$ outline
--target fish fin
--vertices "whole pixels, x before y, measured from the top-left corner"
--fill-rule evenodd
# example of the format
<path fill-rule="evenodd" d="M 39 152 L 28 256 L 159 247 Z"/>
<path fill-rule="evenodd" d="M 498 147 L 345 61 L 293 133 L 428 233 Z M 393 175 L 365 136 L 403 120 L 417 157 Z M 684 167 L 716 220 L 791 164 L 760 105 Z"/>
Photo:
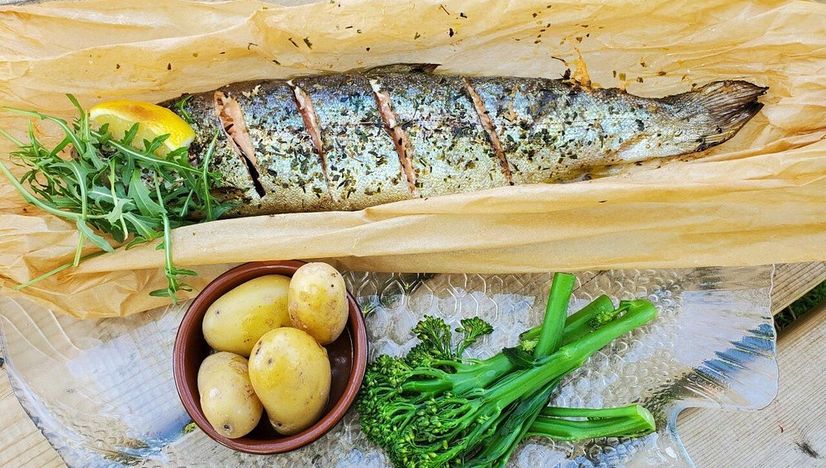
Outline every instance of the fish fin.
<path fill-rule="evenodd" d="M 390 64 L 382 65 L 370 68 L 364 71 L 364 74 L 368 75 L 372 75 L 388 73 L 432 73 L 440 64 L 418 63 L 398 63 L 396 64 Z"/>
<path fill-rule="evenodd" d="M 709 134 L 703 137 L 697 152 L 723 142 L 730 138 L 747 122 L 762 109 L 763 105 L 756 100 L 767 91 L 769 87 L 763 87 L 744 81 L 732 81 L 727 80 L 712 82 L 693 91 L 672 96 L 664 99 L 669 103 L 689 112 L 696 112 L 698 107 L 705 109 L 712 119 L 716 128 L 710 129 Z"/>

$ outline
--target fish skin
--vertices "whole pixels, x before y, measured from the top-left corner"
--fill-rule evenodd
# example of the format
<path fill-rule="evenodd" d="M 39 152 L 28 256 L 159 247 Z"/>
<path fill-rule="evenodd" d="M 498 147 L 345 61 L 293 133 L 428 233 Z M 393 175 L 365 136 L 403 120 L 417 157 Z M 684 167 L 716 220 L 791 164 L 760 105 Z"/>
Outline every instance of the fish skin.
<path fill-rule="evenodd" d="M 310 96 L 318 121 L 331 194 L 337 209 L 355 210 L 386 203 L 413 198 L 408 190 L 398 155 L 391 139 L 385 130 L 370 83 L 365 76 L 354 74 L 336 74 L 297 79 L 292 82 Z"/>
<path fill-rule="evenodd" d="M 258 176 L 266 195 L 251 197 L 253 205 L 250 209 L 257 211 L 266 210 L 271 206 L 286 212 L 321 211 L 333 209 L 337 206 L 329 192 L 320 157 L 316 153 L 294 99 L 292 89 L 285 81 L 264 81 L 229 86 L 222 88 L 225 93 L 237 100 L 242 110 L 255 154 Z"/>
<path fill-rule="evenodd" d="M 480 190 L 507 185 L 510 177 L 515 184 L 578 181 L 594 168 L 698 152 L 728 140 L 763 106 L 756 99 L 768 89 L 743 81 L 718 81 L 679 95 L 644 99 L 617 89 L 594 89 L 569 81 L 534 78 L 490 77 L 456 77 L 429 73 L 434 66 L 401 64 L 355 73 L 303 77 L 292 80 L 237 83 L 218 90 L 238 101 L 255 154 L 249 157 L 258 173 L 254 182 L 241 148 L 250 148 L 246 141 L 236 142 L 223 130 L 212 92 L 193 95 L 184 107 L 191 114 L 196 137 L 189 150 L 194 161 L 202 157 L 214 134 L 219 136 L 210 169 L 224 176 L 216 194 L 223 200 L 239 202 L 230 215 L 251 215 L 310 211 L 355 210 L 398 200 Z M 301 96 L 309 96 L 314 113 L 297 104 Z M 165 105 L 177 111 L 173 100 Z M 254 189 L 259 181 L 263 196 Z"/>
<path fill-rule="evenodd" d="M 465 91 L 461 77 L 438 75 L 426 73 L 385 73 L 374 71 L 371 77 L 381 90 L 389 95 L 392 110 L 406 133 L 411 147 L 413 168 L 415 172 L 416 187 L 423 198 L 459 192 L 480 190 L 509 184 L 501 169 L 499 161 L 477 116 L 474 106 Z"/>
<path fill-rule="evenodd" d="M 618 89 L 593 89 L 558 80 L 522 78 L 469 78 L 469 81 L 481 98 L 498 134 L 512 171 L 514 184 L 555 182 L 572 180 L 586 172 L 589 168 L 679 155 L 698 151 L 723 141 L 739 129 L 740 119 L 753 115 L 751 108 L 743 115 L 723 115 L 715 120 L 701 98 L 704 92 L 714 95 L 722 87 L 737 88 L 732 90 L 753 97 L 762 93 L 765 89 L 743 82 L 726 82 L 692 92 L 661 99 L 647 99 L 628 94 Z M 738 125 L 734 132 L 721 139 L 720 134 L 725 123 Z M 733 116 L 736 122 L 728 121 Z"/>

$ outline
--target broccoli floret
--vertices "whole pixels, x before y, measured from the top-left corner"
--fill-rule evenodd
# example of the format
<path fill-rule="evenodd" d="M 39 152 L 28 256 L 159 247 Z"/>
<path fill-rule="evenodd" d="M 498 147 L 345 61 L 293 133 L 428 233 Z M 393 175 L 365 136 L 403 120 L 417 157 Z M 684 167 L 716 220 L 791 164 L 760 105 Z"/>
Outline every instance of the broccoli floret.
<path fill-rule="evenodd" d="M 410 351 L 415 355 L 429 356 L 434 359 L 442 359 L 447 360 L 452 359 L 456 356 L 451 346 L 452 333 L 449 326 L 443 319 L 427 315 L 413 328 L 412 332 L 421 342 Z"/>
<path fill-rule="evenodd" d="M 456 332 L 464 334 L 461 342 L 456 349 L 456 355 L 461 357 L 466 349 L 477 341 L 481 337 L 489 334 L 493 332 L 493 328 L 492 325 L 478 317 L 460 320 L 461 327 L 455 329 Z"/>

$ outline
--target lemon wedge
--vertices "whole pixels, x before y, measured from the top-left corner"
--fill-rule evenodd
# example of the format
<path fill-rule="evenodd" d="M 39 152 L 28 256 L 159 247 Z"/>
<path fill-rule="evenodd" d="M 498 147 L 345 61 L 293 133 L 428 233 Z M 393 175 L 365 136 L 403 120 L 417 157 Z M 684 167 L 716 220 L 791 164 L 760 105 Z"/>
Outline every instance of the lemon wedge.
<path fill-rule="evenodd" d="M 133 144 L 142 148 L 144 139 L 150 141 L 162 135 L 169 135 L 157 152 L 162 155 L 179 148 L 188 146 L 194 139 L 195 133 L 191 126 L 179 116 L 170 110 L 154 104 L 136 101 L 119 100 L 100 103 L 89 109 L 89 117 L 91 122 L 98 127 L 108 123 L 110 135 L 117 139 L 121 139 L 134 124 L 138 123 L 139 127 Z"/>

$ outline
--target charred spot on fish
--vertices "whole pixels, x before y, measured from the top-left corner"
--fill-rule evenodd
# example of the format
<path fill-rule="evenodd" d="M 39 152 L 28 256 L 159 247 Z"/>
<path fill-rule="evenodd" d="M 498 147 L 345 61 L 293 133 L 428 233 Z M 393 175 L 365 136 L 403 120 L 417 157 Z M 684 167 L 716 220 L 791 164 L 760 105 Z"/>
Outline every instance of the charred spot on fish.
<path fill-rule="evenodd" d="M 644 122 L 640 119 L 636 119 L 635 122 L 639 131 L 644 131 L 645 127 Z"/>

